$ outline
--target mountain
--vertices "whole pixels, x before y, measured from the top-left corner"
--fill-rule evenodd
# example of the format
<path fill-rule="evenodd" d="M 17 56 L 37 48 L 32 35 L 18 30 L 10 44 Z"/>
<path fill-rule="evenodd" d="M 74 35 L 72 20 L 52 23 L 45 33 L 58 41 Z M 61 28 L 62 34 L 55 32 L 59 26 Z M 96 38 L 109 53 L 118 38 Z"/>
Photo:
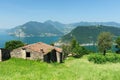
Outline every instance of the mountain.
<path fill-rule="evenodd" d="M 120 23 L 112 22 L 79 22 L 77 23 L 73 23 L 69 24 L 73 27 L 82 26 L 89 26 L 98 25 L 111 26 L 120 27 Z"/>
<path fill-rule="evenodd" d="M 31 22 L 28 22 L 22 25 L 16 27 L 9 30 L 9 34 L 22 37 L 38 36 L 59 36 L 63 35 L 63 33 L 57 29 L 51 24 L 44 22 L 46 23 L 42 23 L 34 21 L 29 21 Z"/>
<path fill-rule="evenodd" d="M 120 27 L 120 23 L 112 22 L 82 22 L 84 21 L 75 23 L 66 24 L 56 21 L 48 20 L 46 21 L 44 22 L 47 23 L 48 23 L 52 25 L 57 29 L 63 33 L 66 34 L 68 33 L 78 26 L 93 26 L 94 24 L 94 26 L 98 25 L 111 26 Z"/>
<path fill-rule="evenodd" d="M 99 25 L 97 26 L 79 26 L 72 30 L 72 31 L 61 38 L 61 41 L 65 42 L 69 42 L 73 37 L 75 37 L 79 43 L 89 43 L 96 42 L 97 38 L 99 34 L 99 33 L 104 32 L 109 32 L 113 34 L 114 36 L 114 38 L 118 36 L 120 36 L 120 28 L 116 27 L 107 26 Z"/>
<path fill-rule="evenodd" d="M 68 34 L 70 32 L 75 28 L 78 26 L 85 26 L 83 27 L 88 26 L 94 26 L 98 25 L 99 27 L 99 25 L 110 26 L 120 27 L 120 23 L 112 22 L 81 22 L 66 24 L 56 21 L 47 20 L 47 21 L 44 22 L 44 23 L 33 21 L 28 22 L 24 24 L 13 28 L 9 30 L 8 31 L 10 35 L 25 37 L 36 36 L 56 36 Z"/>
<path fill-rule="evenodd" d="M 55 21 L 56 22 L 49 20 L 44 22 L 45 23 L 53 25 L 56 29 L 57 29 L 61 31 L 62 29 L 63 31 L 66 26 L 65 24 Z"/>
<path fill-rule="evenodd" d="M 53 25 L 54 27 L 60 31 L 65 34 L 66 34 L 68 33 L 72 30 L 68 28 L 70 27 L 67 26 L 67 24 L 60 23 L 62 22 L 48 20 L 49 21 L 45 21 L 45 23 Z"/>

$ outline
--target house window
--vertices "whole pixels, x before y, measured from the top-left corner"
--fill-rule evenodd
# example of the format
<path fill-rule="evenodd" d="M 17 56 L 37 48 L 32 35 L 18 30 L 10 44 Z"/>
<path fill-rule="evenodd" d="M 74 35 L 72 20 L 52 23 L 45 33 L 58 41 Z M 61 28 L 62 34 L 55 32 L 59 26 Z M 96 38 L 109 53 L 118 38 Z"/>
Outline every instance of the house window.
<path fill-rule="evenodd" d="M 30 52 L 26 52 L 26 57 L 30 57 Z"/>

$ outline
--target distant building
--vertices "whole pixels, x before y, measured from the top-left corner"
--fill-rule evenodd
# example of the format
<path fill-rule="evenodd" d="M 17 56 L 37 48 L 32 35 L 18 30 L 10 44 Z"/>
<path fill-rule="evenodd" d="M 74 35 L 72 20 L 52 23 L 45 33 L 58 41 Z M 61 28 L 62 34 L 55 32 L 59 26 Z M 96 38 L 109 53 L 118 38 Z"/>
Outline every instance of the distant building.
<path fill-rule="evenodd" d="M 57 62 L 61 63 L 63 60 L 63 56 L 62 49 L 57 47 L 52 46 L 41 42 L 37 42 L 39 43 L 36 43 L 28 45 L 15 49 L 10 53 L 11 57 L 20 58 L 34 60 L 41 60 L 47 62 Z"/>

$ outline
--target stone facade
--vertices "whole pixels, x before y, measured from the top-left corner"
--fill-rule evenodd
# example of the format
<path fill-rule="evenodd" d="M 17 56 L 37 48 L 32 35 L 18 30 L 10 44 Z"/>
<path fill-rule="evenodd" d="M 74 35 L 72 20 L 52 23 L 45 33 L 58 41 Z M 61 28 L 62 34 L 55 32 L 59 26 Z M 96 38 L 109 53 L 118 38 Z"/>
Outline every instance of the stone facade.
<path fill-rule="evenodd" d="M 43 54 L 38 52 L 33 51 L 29 49 L 17 48 L 19 49 L 15 49 L 12 51 L 11 51 L 10 55 L 11 53 L 11 57 L 20 58 L 34 60 L 39 60 L 37 59 L 43 60 Z"/>
<path fill-rule="evenodd" d="M 11 51 L 10 55 L 11 53 L 11 57 L 20 58 L 32 60 L 41 60 L 49 63 L 50 62 L 56 62 L 61 63 L 62 61 L 62 59 L 63 55 L 61 55 L 62 53 L 57 52 L 54 50 L 51 51 L 45 54 L 41 51 L 42 52 L 36 52 L 29 49 L 17 48 L 19 49 L 16 49 L 12 51 Z"/>
<path fill-rule="evenodd" d="M 4 49 L 0 49 L 0 61 L 3 61 L 9 59 L 11 57 L 20 58 L 34 60 L 41 60 L 47 62 L 56 62 L 60 63 L 64 60 L 63 59 L 62 49 L 55 47 L 44 43 L 38 42 L 40 43 L 36 43 L 28 45 L 15 49 L 10 52 L 10 51 Z"/>
<path fill-rule="evenodd" d="M 22 47 L 15 49 L 12 51 L 11 51 L 10 55 L 11 53 L 11 57 L 21 58 L 25 59 L 36 60 L 41 60 L 47 62 L 57 62 L 61 63 L 63 59 L 63 57 L 62 50 L 59 48 L 54 47 L 44 43 L 37 43 L 33 44 Z"/>

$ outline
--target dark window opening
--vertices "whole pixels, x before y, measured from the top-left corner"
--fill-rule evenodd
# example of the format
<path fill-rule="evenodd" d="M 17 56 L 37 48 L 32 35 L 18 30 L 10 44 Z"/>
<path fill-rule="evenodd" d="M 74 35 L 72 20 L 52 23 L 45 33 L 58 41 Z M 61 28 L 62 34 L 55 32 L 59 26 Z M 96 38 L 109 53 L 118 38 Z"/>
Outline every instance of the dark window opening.
<path fill-rule="evenodd" d="M 26 57 L 30 57 L 30 52 L 26 52 Z"/>

